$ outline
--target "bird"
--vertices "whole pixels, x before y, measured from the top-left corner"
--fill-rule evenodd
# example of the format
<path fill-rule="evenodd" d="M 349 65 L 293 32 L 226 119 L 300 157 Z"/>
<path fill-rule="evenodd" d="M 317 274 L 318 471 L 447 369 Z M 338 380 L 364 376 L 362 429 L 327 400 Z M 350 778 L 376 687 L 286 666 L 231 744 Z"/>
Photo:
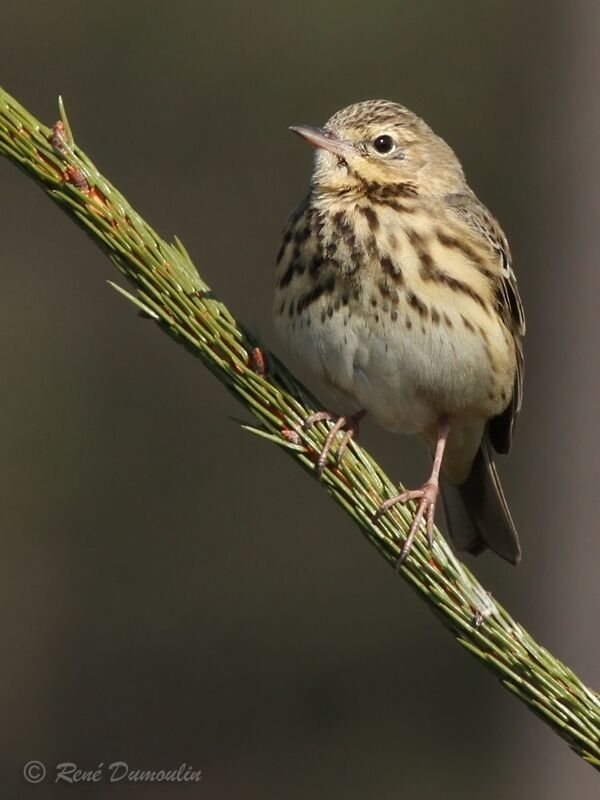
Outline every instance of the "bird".
<path fill-rule="evenodd" d="M 409 555 L 417 532 L 423 529 L 432 547 L 436 505 L 441 494 L 450 536 L 457 549 L 477 554 L 488 548 L 514 565 L 521 559 L 520 544 L 494 461 L 495 453 L 508 454 L 523 395 L 525 318 L 507 240 L 496 219 L 468 186 L 461 163 L 449 145 L 418 116 L 400 104 L 385 100 L 357 102 L 336 112 L 323 127 L 293 126 L 289 129 L 315 148 L 309 191 L 287 220 L 277 258 L 273 312 L 275 329 L 294 354 L 346 406 L 343 414 L 321 411 L 305 419 L 305 428 L 323 419 L 334 422 L 315 466 L 321 475 L 330 460 L 336 437 L 343 436 L 334 459 L 337 463 L 365 413 L 383 428 L 396 433 L 418 434 L 425 440 L 433 459 L 431 474 L 420 489 L 403 491 L 383 502 L 375 515 L 379 517 L 395 504 L 414 501 L 416 510 L 397 562 L 399 568 Z"/>

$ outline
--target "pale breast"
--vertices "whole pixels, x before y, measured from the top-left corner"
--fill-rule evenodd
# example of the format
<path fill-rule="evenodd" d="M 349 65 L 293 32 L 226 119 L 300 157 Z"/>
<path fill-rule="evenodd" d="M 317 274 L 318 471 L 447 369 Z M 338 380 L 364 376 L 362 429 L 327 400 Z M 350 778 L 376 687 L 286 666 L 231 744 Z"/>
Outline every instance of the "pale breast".
<path fill-rule="evenodd" d="M 400 217 L 395 209 L 373 211 L 356 203 L 354 209 L 331 212 L 304 211 L 292 225 L 284 244 L 278 269 L 274 312 L 276 327 L 284 340 L 321 380 L 339 389 L 388 429 L 406 432 L 422 431 L 434 425 L 442 414 L 488 418 L 500 413 L 510 401 L 515 369 L 514 343 L 495 311 L 485 257 L 468 242 L 463 248 L 444 226 L 432 228 L 430 215 L 419 211 Z"/>

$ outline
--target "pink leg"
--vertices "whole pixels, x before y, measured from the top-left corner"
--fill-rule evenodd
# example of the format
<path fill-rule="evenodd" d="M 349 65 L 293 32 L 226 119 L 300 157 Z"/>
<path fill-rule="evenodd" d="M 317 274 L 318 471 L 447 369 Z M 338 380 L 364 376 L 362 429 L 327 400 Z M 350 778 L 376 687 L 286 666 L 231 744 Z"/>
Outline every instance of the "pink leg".
<path fill-rule="evenodd" d="M 322 411 L 314 413 L 305 420 L 303 424 L 304 430 L 317 422 L 325 420 L 330 420 L 335 422 L 329 433 L 316 462 L 316 469 L 320 478 L 322 475 L 335 439 L 337 435 L 341 430 L 345 431 L 341 442 L 336 451 L 335 466 L 339 466 L 344 452 L 350 440 L 357 437 L 359 432 L 359 422 L 366 415 L 366 411 L 362 410 L 350 415 L 335 415 L 327 411 Z"/>
<path fill-rule="evenodd" d="M 439 492 L 439 476 L 446 444 L 450 430 L 450 421 L 445 417 L 439 422 L 438 437 L 432 471 L 429 479 L 421 489 L 406 491 L 383 502 L 376 514 L 377 519 L 394 505 L 412 500 L 420 501 L 415 515 L 397 562 L 396 568 L 399 569 L 409 555 L 414 539 L 422 521 L 425 517 L 427 537 L 431 548 L 433 541 L 433 530 L 436 504 Z"/>

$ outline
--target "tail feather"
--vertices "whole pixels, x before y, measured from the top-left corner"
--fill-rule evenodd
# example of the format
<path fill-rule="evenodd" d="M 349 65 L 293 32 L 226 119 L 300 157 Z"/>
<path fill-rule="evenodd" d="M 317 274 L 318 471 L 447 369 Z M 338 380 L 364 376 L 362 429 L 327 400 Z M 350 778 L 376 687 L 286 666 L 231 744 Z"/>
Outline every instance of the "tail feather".
<path fill-rule="evenodd" d="M 516 564 L 520 561 L 521 552 L 517 534 L 501 485 L 497 471 L 489 451 L 489 445 L 484 438 L 473 464 L 469 477 L 461 486 L 454 486 L 446 479 L 442 477 L 441 486 L 444 505 L 450 535 L 457 548 L 477 555 L 488 547 L 510 563 Z"/>

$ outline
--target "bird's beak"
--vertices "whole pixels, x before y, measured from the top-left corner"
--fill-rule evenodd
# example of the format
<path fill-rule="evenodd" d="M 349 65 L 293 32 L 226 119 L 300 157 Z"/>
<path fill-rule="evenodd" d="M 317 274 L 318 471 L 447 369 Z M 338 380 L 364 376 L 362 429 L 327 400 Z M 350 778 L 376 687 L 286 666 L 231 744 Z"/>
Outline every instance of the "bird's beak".
<path fill-rule="evenodd" d="M 344 157 L 351 154 L 354 149 L 352 144 L 336 137 L 332 134 L 324 129 L 308 126 L 290 126 L 289 130 L 295 133 L 312 145 L 317 148 L 321 148 L 329 151 L 340 157 Z"/>

